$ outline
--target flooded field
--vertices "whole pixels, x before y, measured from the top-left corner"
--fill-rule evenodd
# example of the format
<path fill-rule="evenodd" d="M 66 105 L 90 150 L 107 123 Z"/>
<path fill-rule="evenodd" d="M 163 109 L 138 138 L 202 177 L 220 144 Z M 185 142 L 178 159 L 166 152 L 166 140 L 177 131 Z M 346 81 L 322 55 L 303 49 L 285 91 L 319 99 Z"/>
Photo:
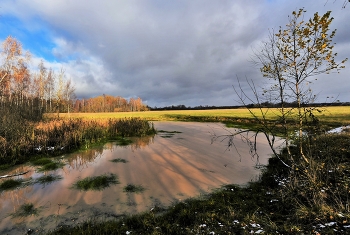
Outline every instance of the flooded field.
<path fill-rule="evenodd" d="M 55 158 L 56 162 L 62 163 L 62 167 L 56 170 L 48 171 L 40 171 L 40 166 L 34 166 L 29 163 L 8 171 L 0 172 L 0 176 L 26 173 L 10 178 L 23 180 L 19 186 L 11 190 L 1 190 L 0 205 L 0 234 L 23 234 L 30 230 L 34 233 L 45 231 L 64 225 L 72 225 L 80 223 L 88 219 L 108 219 L 115 218 L 125 215 L 150 210 L 155 207 L 165 207 L 190 197 L 197 197 L 225 184 L 244 184 L 258 177 L 259 171 L 256 167 L 256 158 L 252 158 L 249 152 L 249 147 L 239 138 L 235 139 L 235 149 L 227 150 L 227 141 L 217 141 L 211 144 L 211 138 L 214 133 L 217 135 L 228 134 L 223 125 L 215 123 L 163 122 L 155 122 L 155 127 L 159 132 L 155 137 L 133 138 L 133 144 L 126 146 L 120 146 L 112 142 L 100 147 L 77 153 L 69 154 Z M 74 188 L 74 184 L 79 180 L 89 177 L 104 175 L 115 174 L 118 182 L 102 190 L 82 191 Z M 259 164 L 266 164 L 270 151 L 263 136 L 258 141 Z M 133 192 L 126 190 L 128 186 L 137 186 L 140 190 Z M 24 209 L 23 205 L 32 205 L 26 213 L 20 213 Z M 43 176 L 49 177 L 50 181 L 43 181 Z M 2 178 L 0 184 L 9 178 Z"/>

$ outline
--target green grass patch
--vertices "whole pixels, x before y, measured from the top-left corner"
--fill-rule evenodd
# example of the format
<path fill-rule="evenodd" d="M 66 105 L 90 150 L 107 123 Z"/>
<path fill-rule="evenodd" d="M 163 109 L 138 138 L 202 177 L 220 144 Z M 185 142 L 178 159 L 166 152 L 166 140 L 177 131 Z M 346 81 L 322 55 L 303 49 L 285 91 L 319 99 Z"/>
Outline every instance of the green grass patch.
<path fill-rule="evenodd" d="M 103 190 L 103 189 L 108 187 L 112 184 L 118 184 L 120 183 L 118 180 L 116 175 L 114 174 L 110 174 L 108 175 L 104 175 L 92 177 L 88 177 L 84 179 L 80 180 L 73 185 L 73 189 L 74 188 L 84 191 L 93 190 Z"/>
<path fill-rule="evenodd" d="M 23 182 L 23 180 L 21 179 L 6 179 L 8 180 L 4 180 L 0 185 L 0 190 L 11 190 L 21 186 Z"/>
<path fill-rule="evenodd" d="M 166 138 L 171 138 L 175 135 L 173 134 L 165 134 L 167 135 L 162 135 L 159 137 Z"/>
<path fill-rule="evenodd" d="M 55 181 L 63 179 L 62 178 L 62 177 L 58 175 L 48 174 L 50 175 L 45 175 L 40 177 L 37 179 L 36 179 L 35 183 L 43 184 L 44 185 L 49 184 Z"/>
<path fill-rule="evenodd" d="M 128 185 L 123 188 L 123 191 L 129 193 L 141 193 L 146 189 L 141 185 L 128 184 Z"/>
<path fill-rule="evenodd" d="M 28 203 L 20 206 L 18 210 L 14 213 L 11 214 L 12 217 L 27 217 L 32 215 L 37 216 L 39 211 L 37 208 L 36 209 L 32 203 Z"/>
<path fill-rule="evenodd" d="M 173 134 L 178 133 L 183 133 L 179 131 L 170 131 L 160 130 L 156 132 L 159 133 L 175 133 Z"/>
<path fill-rule="evenodd" d="M 41 166 L 52 163 L 52 160 L 48 158 L 38 158 L 40 159 L 35 159 L 31 161 L 32 164 L 36 166 Z"/>
<path fill-rule="evenodd" d="M 161 130 L 157 131 L 157 134 L 160 134 L 160 137 L 165 138 L 171 138 L 177 133 L 181 133 L 183 132 L 175 131 L 170 131 Z"/>
<path fill-rule="evenodd" d="M 115 158 L 117 159 L 110 160 L 111 162 L 118 163 L 127 163 L 128 161 L 124 159 L 119 158 Z"/>
<path fill-rule="evenodd" d="M 58 162 L 51 162 L 46 164 L 45 164 L 38 168 L 38 171 L 41 172 L 51 171 L 56 170 L 63 167 L 64 165 L 64 163 Z"/>
<path fill-rule="evenodd" d="M 41 166 L 38 169 L 39 172 L 51 171 L 55 170 L 64 166 L 64 163 L 53 161 L 52 159 L 48 158 L 41 158 L 33 160 L 32 159 L 31 163 L 36 166 Z"/>

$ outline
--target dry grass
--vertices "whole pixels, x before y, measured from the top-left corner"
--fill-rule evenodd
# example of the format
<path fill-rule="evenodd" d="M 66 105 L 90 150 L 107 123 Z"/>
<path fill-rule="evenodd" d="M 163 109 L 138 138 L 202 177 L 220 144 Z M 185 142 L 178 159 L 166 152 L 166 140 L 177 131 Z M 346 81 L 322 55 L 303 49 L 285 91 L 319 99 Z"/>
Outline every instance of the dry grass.
<path fill-rule="evenodd" d="M 69 152 L 77 149 L 88 148 L 92 145 L 110 139 L 114 139 L 118 137 L 143 136 L 154 134 L 155 130 L 152 124 L 147 121 L 136 118 L 127 118 L 123 119 L 99 119 L 95 120 L 81 119 L 70 119 L 50 120 L 42 121 L 38 123 L 28 123 L 28 127 L 21 129 L 21 133 L 10 139 L 0 138 L 0 165 L 8 164 L 13 165 L 30 160 L 28 156 L 38 155 L 41 156 L 54 156 L 65 152 Z"/>

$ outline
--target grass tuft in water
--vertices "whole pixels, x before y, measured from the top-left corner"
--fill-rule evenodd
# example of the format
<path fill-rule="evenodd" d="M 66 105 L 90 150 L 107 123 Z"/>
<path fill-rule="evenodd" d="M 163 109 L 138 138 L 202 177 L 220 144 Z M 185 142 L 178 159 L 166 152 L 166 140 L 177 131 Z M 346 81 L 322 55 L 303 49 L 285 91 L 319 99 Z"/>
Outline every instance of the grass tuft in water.
<path fill-rule="evenodd" d="M 0 190 L 9 190 L 14 189 L 18 187 L 22 184 L 23 180 L 21 179 L 17 179 L 15 180 L 13 179 L 9 179 L 4 181 L 0 184 Z"/>
<path fill-rule="evenodd" d="M 142 186 L 140 185 L 137 185 L 129 184 L 123 188 L 124 193 L 125 192 L 132 193 L 140 193 L 144 191 L 146 189 Z"/>
<path fill-rule="evenodd" d="M 31 161 L 32 164 L 36 166 L 42 166 L 37 170 L 40 172 L 56 170 L 56 169 L 61 168 L 65 165 L 64 164 L 59 162 L 52 161 L 51 159 L 47 158 L 41 158 L 39 159 L 38 159 Z"/>
<path fill-rule="evenodd" d="M 32 215 L 38 216 L 38 209 L 33 207 L 35 206 L 31 203 L 27 203 L 20 206 L 20 207 L 15 213 L 11 214 L 13 218 L 14 217 L 26 217 Z"/>
<path fill-rule="evenodd" d="M 51 162 L 49 163 L 48 163 L 39 168 L 38 171 L 41 172 L 56 170 L 56 169 L 61 168 L 65 165 L 64 164 L 59 162 Z"/>
<path fill-rule="evenodd" d="M 41 184 L 49 184 L 55 181 L 63 179 L 62 178 L 62 177 L 58 175 L 48 174 L 50 175 L 45 175 L 41 177 L 37 178 L 35 182 Z"/>
<path fill-rule="evenodd" d="M 171 138 L 177 133 L 181 133 L 183 132 L 175 131 L 170 131 L 160 130 L 156 132 L 161 134 L 160 137 L 165 138 Z"/>
<path fill-rule="evenodd" d="M 181 133 L 183 132 L 177 131 L 170 131 L 160 130 L 156 132 L 159 133 Z"/>
<path fill-rule="evenodd" d="M 118 180 L 116 175 L 114 174 L 110 174 L 108 175 L 104 175 L 93 177 L 88 177 L 84 179 L 80 180 L 73 185 L 74 188 L 84 191 L 93 190 L 103 190 L 103 189 L 108 187 L 112 184 L 118 184 L 120 183 Z"/>
<path fill-rule="evenodd" d="M 109 161 L 116 163 L 122 162 L 120 163 L 127 163 L 128 161 L 124 159 L 118 158 L 114 159 Z"/>

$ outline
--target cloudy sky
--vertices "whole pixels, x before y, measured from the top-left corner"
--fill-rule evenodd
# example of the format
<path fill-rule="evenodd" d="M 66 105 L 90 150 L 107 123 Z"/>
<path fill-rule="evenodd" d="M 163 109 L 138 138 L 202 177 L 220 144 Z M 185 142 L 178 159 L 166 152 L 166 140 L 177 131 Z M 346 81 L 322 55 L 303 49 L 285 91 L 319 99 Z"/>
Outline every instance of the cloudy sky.
<path fill-rule="evenodd" d="M 350 4 L 343 10 L 344 0 L 292 0 L 168 0 L 29 0 L 1 0 L 0 5 L 0 40 L 2 41 L 9 35 L 16 37 L 23 45 L 23 49 L 31 51 L 33 58 L 33 67 L 43 58 L 46 67 L 58 70 L 62 67 L 66 70 L 66 75 L 74 81 L 77 98 L 86 98 L 104 94 L 128 98 L 139 97 L 151 107 L 183 104 L 187 106 L 208 105 L 237 105 L 237 97 L 232 87 L 237 85 L 237 78 L 241 79 L 246 92 L 250 92 L 244 81 L 247 78 L 253 80 L 258 88 L 266 84 L 266 79 L 261 76 L 259 69 L 250 62 L 254 50 L 258 49 L 262 41 L 266 40 L 269 29 L 276 29 L 280 26 L 285 26 L 292 11 L 303 7 L 307 12 L 305 17 L 309 18 L 316 12 L 323 14 L 331 9 L 334 20 L 330 28 L 337 29 L 335 52 L 338 52 L 338 61 L 350 56 Z M 319 94 L 318 101 L 323 103 L 329 96 L 344 101 L 350 101 L 350 62 L 346 63 L 347 68 L 340 73 L 321 76 L 313 84 L 314 91 Z"/>

